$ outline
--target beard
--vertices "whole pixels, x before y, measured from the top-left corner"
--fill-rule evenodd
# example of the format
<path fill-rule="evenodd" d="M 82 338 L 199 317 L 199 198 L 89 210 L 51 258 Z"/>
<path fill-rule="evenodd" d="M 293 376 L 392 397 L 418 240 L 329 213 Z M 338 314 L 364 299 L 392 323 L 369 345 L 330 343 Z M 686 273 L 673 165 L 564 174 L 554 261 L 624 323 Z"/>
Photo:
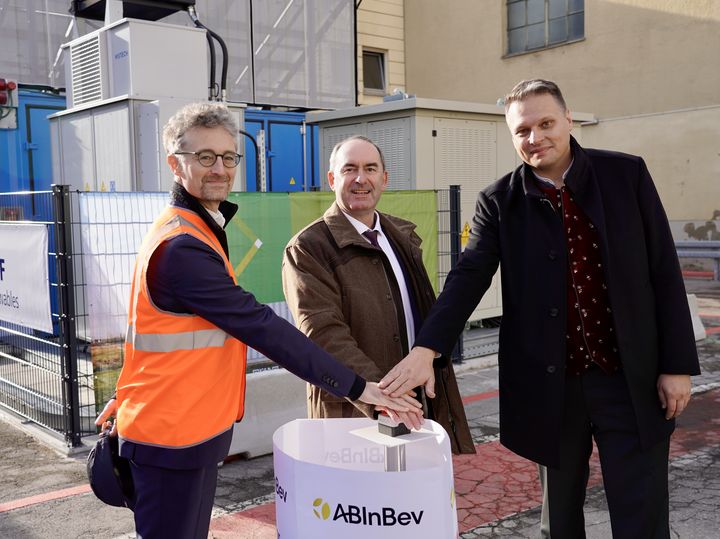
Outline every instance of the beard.
<path fill-rule="evenodd" d="M 210 176 L 203 178 L 201 189 L 201 197 L 205 200 L 214 201 L 216 202 L 225 200 L 230 190 L 231 183 L 229 177 L 225 176 L 224 177 L 218 176 Z"/>

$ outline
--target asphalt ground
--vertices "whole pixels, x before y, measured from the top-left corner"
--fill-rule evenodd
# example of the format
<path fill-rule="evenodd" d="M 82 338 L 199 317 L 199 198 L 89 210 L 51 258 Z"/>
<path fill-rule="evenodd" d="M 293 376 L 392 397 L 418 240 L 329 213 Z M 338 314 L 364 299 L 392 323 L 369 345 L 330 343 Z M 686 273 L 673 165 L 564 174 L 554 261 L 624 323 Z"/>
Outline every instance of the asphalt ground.
<path fill-rule="evenodd" d="M 84 452 L 68 456 L 62 440 L 0 409 L 0 534 L 1 538 L 134 538 L 132 515 L 129 510 L 106 506 L 95 498 L 86 482 Z M 539 537 L 540 497 L 535 465 L 510 453 L 498 443 L 497 374 L 496 357 L 487 356 L 464 362 L 456 368 L 478 455 L 455 457 L 453 463 L 461 539 L 484 537 Z M 703 375 L 693 378 L 693 397 L 689 407 L 681 417 L 671 443 L 670 482 L 671 525 L 673 537 L 693 539 L 716 538 L 720 527 L 720 283 L 706 280 L 687 280 L 688 292 L 697 294 L 700 315 L 709 336 L 698 344 Z M 220 468 L 210 538 L 262 539 L 276 537 L 274 522 L 274 477 L 270 455 L 248 460 L 230 459 Z M 586 525 L 589 539 L 611 537 L 609 519 L 598 464 L 594 459 L 586 501 Z"/>

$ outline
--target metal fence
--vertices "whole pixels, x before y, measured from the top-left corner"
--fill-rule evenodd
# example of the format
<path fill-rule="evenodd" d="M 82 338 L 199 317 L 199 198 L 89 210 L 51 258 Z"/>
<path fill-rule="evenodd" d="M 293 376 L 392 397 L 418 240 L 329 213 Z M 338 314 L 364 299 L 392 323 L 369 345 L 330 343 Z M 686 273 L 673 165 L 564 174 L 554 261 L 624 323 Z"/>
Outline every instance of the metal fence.
<path fill-rule="evenodd" d="M 68 186 L 54 186 L 51 192 L 0 193 L 0 222 L 10 222 L 21 226 L 42 224 L 48 228 L 49 289 L 53 332 L 46 333 L 0 319 L 0 404 L 30 420 L 64 436 L 69 446 L 79 446 L 82 436 L 95 434 L 94 418 L 113 390 L 122 362 L 123 347 L 122 338 L 126 324 L 126 306 L 135 255 L 146 231 L 167 201 L 167 193 L 100 193 L 69 191 Z M 438 291 L 442 288 L 446 275 L 453 266 L 459 253 L 459 188 L 437 191 L 438 231 Z M 250 353 L 249 368 L 267 361 L 262 355 Z M 286 308 L 273 306 L 281 316 L 289 316 Z"/>
<path fill-rule="evenodd" d="M 692 259 L 708 259 L 712 260 L 713 268 L 712 273 L 714 281 L 720 280 L 720 241 L 714 240 L 695 240 L 691 241 L 676 241 L 675 245 L 677 252 L 679 258 Z"/>
<path fill-rule="evenodd" d="M 84 350 L 77 346 L 74 310 L 73 261 L 69 202 L 71 197 L 66 188 L 58 187 L 46 192 L 0 194 L 0 221 L 11 221 L 15 224 L 42 224 L 48 228 L 49 288 L 53 333 L 47 333 L 0 320 L 0 403 L 21 415 L 54 431 L 64 434 L 68 443 L 74 446 L 79 445 L 81 433 L 94 432 L 90 410 L 95 414 L 91 365 Z"/>
<path fill-rule="evenodd" d="M 438 282 L 437 291 L 442 290 L 447 274 L 455 267 L 461 252 L 461 208 L 460 204 L 461 198 L 460 186 L 452 184 L 448 190 L 441 190 L 437 192 L 438 200 L 438 273 L 437 278 Z M 461 335 L 452 354 L 452 362 L 457 363 L 462 362 L 464 355 L 463 335 Z"/>

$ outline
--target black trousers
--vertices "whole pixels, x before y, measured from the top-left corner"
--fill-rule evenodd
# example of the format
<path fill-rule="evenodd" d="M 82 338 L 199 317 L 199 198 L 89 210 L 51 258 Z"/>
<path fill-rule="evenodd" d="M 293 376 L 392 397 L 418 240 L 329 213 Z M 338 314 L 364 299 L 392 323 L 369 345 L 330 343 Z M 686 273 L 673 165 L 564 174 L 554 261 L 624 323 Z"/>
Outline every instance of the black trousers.
<path fill-rule="evenodd" d="M 669 539 L 668 478 L 669 438 L 644 451 L 641 446 L 630 395 L 622 372 L 608 375 L 598 368 L 591 368 L 584 375 L 567 378 L 563 430 L 561 445 L 561 467 L 556 469 L 539 466 L 543 498 L 541 537 L 556 539 L 572 539 L 585 538 L 583 507 L 589 474 L 589 460 L 592 450 L 592 437 L 597 444 L 614 539 Z"/>
<path fill-rule="evenodd" d="M 137 537 L 141 539 L 207 539 L 217 480 L 218 471 L 215 463 L 206 467 L 186 470 L 169 469 L 131 462 L 131 466 L 135 489 L 135 505 L 134 514 Z"/>

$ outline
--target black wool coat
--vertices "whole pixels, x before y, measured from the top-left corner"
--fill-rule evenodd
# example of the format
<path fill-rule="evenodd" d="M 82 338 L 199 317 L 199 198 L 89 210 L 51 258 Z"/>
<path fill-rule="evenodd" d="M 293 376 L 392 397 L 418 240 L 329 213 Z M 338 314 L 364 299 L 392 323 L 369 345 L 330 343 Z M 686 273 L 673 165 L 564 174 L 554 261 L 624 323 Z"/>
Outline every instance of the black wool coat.
<path fill-rule="evenodd" d="M 443 290 L 414 343 L 446 353 L 450 351 L 470 314 L 486 291 L 499 264 L 501 271 L 503 312 L 499 352 L 500 428 L 501 443 L 519 455 L 544 465 L 558 467 L 565 380 L 567 306 L 566 285 L 568 259 L 562 217 L 538 189 L 530 166 L 522 165 L 479 193 L 470 238 L 457 267 L 449 275 Z M 640 157 L 608 151 L 583 149 L 571 138 L 574 162 L 564 182 L 579 206 L 599 231 L 601 252 L 623 372 L 631 394 L 639 435 L 645 448 L 669 436 L 674 429 L 674 420 L 665 420 L 655 385 L 660 374 L 699 374 L 699 365 L 685 288 L 667 218 L 644 161 Z"/>

